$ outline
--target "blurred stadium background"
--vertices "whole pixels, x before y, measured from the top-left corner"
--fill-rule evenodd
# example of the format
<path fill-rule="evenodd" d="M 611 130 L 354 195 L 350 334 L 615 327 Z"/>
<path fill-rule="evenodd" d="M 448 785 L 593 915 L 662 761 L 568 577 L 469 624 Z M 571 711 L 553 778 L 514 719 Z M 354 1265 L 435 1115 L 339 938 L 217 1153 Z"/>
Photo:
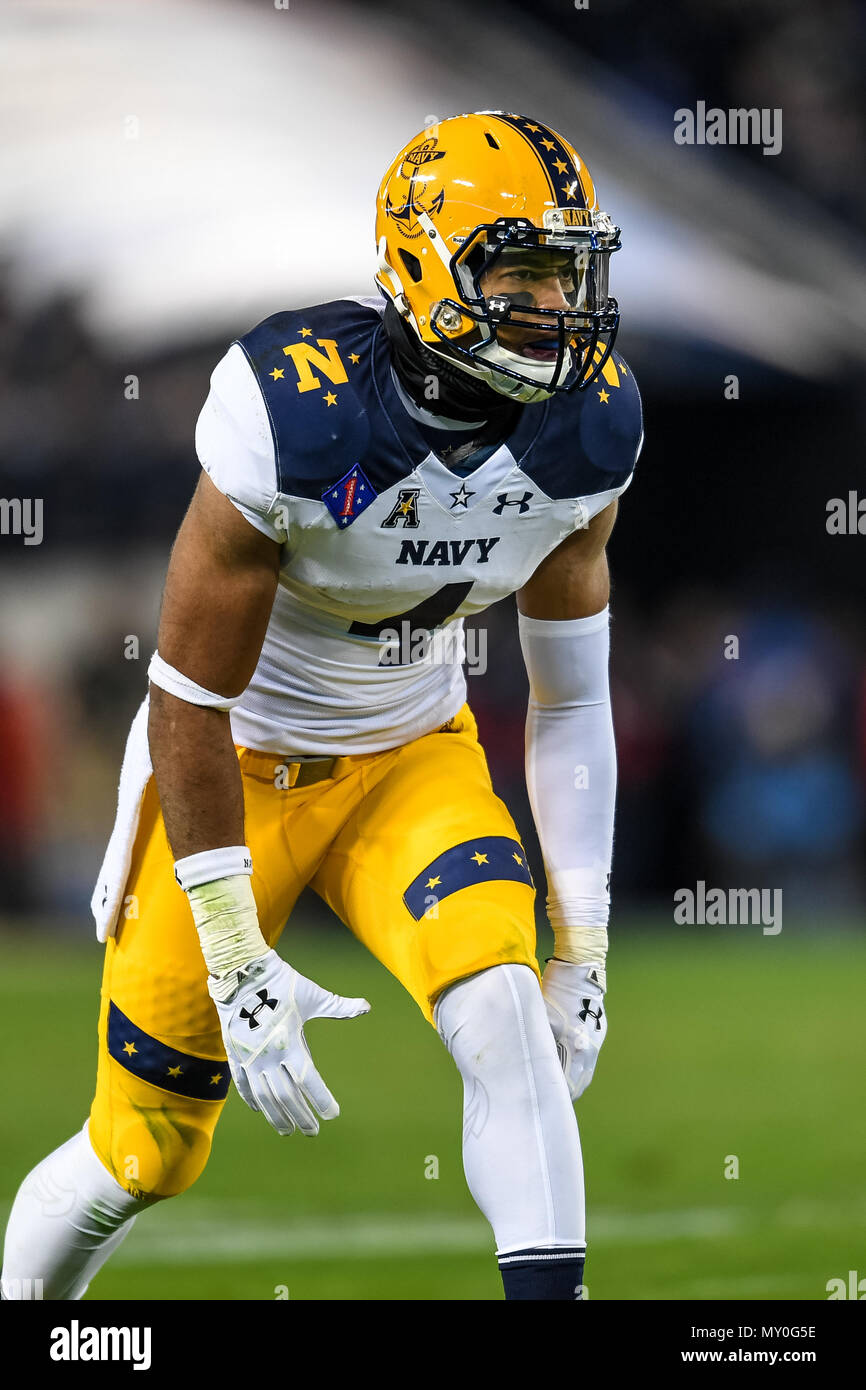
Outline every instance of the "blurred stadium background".
<path fill-rule="evenodd" d="M 856 0 L 694 0 L 507 3 L 333 3 L 329 0 L 162 0 L 119 7 L 93 0 L 30 0 L 5 5 L 0 24 L 0 497 L 44 498 L 44 542 L 0 535 L 0 986 L 5 1115 L 0 1197 L 8 1202 L 25 1170 L 82 1122 L 91 1096 L 99 958 L 87 904 L 113 817 L 116 778 L 128 723 L 142 696 L 169 546 L 197 477 L 192 435 L 212 367 L 231 339 L 276 309 L 369 290 L 375 187 L 396 149 L 434 117 L 491 106 L 535 114 L 574 139 L 624 234 L 612 281 L 624 315 L 619 345 L 643 387 L 648 441 L 610 546 L 615 592 L 613 693 L 620 759 L 609 1039 L 581 1116 L 590 1190 L 591 1298 L 823 1298 L 827 1279 L 866 1267 L 862 1069 L 866 687 L 862 536 L 827 533 L 827 502 L 862 487 L 866 341 L 866 115 L 862 85 L 866 24 Z M 498 1298 L 487 1229 L 462 1186 L 457 1073 L 414 1007 L 312 897 L 304 897 L 282 946 L 295 965 L 346 994 L 366 992 L 375 1011 L 347 1037 L 316 1027 L 323 1068 L 343 1104 L 343 1118 L 315 1143 L 283 1143 L 232 1100 L 208 1172 L 185 1200 L 148 1215 L 91 1290 L 104 1298 L 269 1298 L 282 1285 L 292 1298 Z M 511 602 L 484 614 L 489 670 L 469 685 L 497 788 L 534 846 L 521 769 L 525 687 Z M 783 889 L 784 931 L 673 924 L 673 893 L 696 884 Z M 674 144 L 674 110 L 707 106 L 782 108 L 783 151 Z M 740 1157 L 740 1179 L 723 1179 L 726 1155 Z M 739 638 L 739 659 L 724 659 L 728 637 Z"/>

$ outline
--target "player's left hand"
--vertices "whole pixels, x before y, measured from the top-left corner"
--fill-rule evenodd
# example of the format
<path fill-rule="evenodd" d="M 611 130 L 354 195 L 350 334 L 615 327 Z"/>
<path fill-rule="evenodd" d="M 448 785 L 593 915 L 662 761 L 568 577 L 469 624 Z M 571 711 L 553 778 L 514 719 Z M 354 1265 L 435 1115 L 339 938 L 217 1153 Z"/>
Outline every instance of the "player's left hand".
<path fill-rule="evenodd" d="M 297 1129 L 309 1137 L 319 1133 L 317 1113 L 325 1121 L 339 1116 L 339 1106 L 314 1065 L 304 1033 L 304 1023 L 315 1018 L 354 1018 L 369 1011 L 371 1005 L 363 998 L 345 998 L 327 991 L 291 967 L 273 948 L 237 972 L 237 986 L 228 1000 L 221 999 L 212 977 L 208 977 L 208 988 L 216 1006 L 232 1078 L 241 1097 L 252 1110 L 261 1112 L 276 1131 L 285 1136 Z"/>
<path fill-rule="evenodd" d="M 572 1100 L 577 1100 L 591 1083 L 599 1051 L 607 1033 L 607 1018 L 597 966 L 576 964 L 551 958 L 547 963 L 542 978 L 542 990 L 548 1017 Z"/>

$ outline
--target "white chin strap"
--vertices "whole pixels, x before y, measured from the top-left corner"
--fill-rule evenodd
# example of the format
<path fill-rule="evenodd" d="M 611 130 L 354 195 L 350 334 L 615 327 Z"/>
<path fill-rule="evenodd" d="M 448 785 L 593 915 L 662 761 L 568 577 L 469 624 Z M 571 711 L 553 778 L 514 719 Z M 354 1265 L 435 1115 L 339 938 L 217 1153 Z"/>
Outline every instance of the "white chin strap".
<path fill-rule="evenodd" d="M 558 373 L 555 362 L 532 361 L 494 342 L 490 342 L 478 349 L 471 363 L 465 359 L 449 356 L 449 361 L 471 375 L 482 380 L 499 393 L 513 400 L 523 403 L 541 402 L 552 397 L 556 386 L 566 377 L 571 364 L 570 349 L 566 353 Z M 498 365 L 508 367 L 534 379 L 535 384 L 518 380 L 497 369 Z"/>
<path fill-rule="evenodd" d="M 504 347 L 500 343 L 491 342 L 480 348 L 475 355 L 474 361 L 482 365 L 480 374 L 497 391 L 513 399 L 526 403 L 542 401 L 551 397 L 555 389 L 566 377 L 571 365 L 570 349 L 566 350 L 558 371 L 556 361 L 533 361 Z M 496 369 L 499 365 L 516 370 L 533 379 L 536 384 L 519 381 Z"/>

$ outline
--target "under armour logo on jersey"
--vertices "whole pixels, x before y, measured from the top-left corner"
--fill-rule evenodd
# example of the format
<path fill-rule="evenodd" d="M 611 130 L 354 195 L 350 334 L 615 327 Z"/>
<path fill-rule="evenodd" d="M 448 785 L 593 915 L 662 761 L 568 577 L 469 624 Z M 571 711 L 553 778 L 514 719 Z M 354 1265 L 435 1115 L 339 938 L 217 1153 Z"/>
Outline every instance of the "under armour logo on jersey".
<path fill-rule="evenodd" d="M 347 527 L 376 499 L 377 493 L 359 465 L 357 463 L 351 470 L 322 494 L 322 500 L 341 529 Z"/>
<path fill-rule="evenodd" d="M 596 1022 L 596 1031 L 600 1030 L 602 1025 L 603 1007 L 599 1001 L 598 1012 L 593 1011 L 590 1006 L 593 1001 L 589 997 L 582 1000 L 583 1005 L 582 1009 L 578 1011 L 578 1016 L 583 1023 L 586 1023 L 586 1019 L 590 1016 L 594 1018 Z"/>
<path fill-rule="evenodd" d="M 521 497 L 509 498 L 507 493 L 501 493 L 497 495 L 497 504 L 493 509 L 495 514 L 501 515 L 506 507 L 518 506 L 520 515 L 529 510 L 529 501 L 535 493 L 529 491 L 525 491 Z"/>
<path fill-rule="evenodd" d="M 409 489 L 400 489 L 398 498 L 394 506 L 381 525 L 381 529 L 393 529 L 399 526 L 412 529 L 417 528 L 420 524 L 418 508 L 419 487 Z"/>
<path fill-rule="evenodd" d="M 257 992 L 257 996 L 261 1001 L 251 1012 L 244 1008 L 240 1010 L 240 1019 L 249 1020 L 249 1027 L 251 1030 L 260 1027 L 257 1016 L 265 1006 L 272 1010 L 276 1009 L 278 1001 L 274 998 L 269 998 L 267 989 L 263 989 Z"/>

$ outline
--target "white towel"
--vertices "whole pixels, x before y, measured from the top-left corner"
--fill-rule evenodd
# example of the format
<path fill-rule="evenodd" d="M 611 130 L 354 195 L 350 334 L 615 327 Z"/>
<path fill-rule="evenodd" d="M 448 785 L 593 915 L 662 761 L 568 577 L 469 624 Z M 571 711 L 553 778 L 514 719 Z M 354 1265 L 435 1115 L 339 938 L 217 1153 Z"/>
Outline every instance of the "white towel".
<path fill-rule="evenodd" d="M 120 775 L 116 818 L 91 902 L 98 938 L 102 942 L 115 935 L 117 920 L 128 878 L 134 845 L 138 827 L 143 796 L 152 771 L 147 732 L 149 697 L 146 697 L 136 714 L 129 732 Z"/>

